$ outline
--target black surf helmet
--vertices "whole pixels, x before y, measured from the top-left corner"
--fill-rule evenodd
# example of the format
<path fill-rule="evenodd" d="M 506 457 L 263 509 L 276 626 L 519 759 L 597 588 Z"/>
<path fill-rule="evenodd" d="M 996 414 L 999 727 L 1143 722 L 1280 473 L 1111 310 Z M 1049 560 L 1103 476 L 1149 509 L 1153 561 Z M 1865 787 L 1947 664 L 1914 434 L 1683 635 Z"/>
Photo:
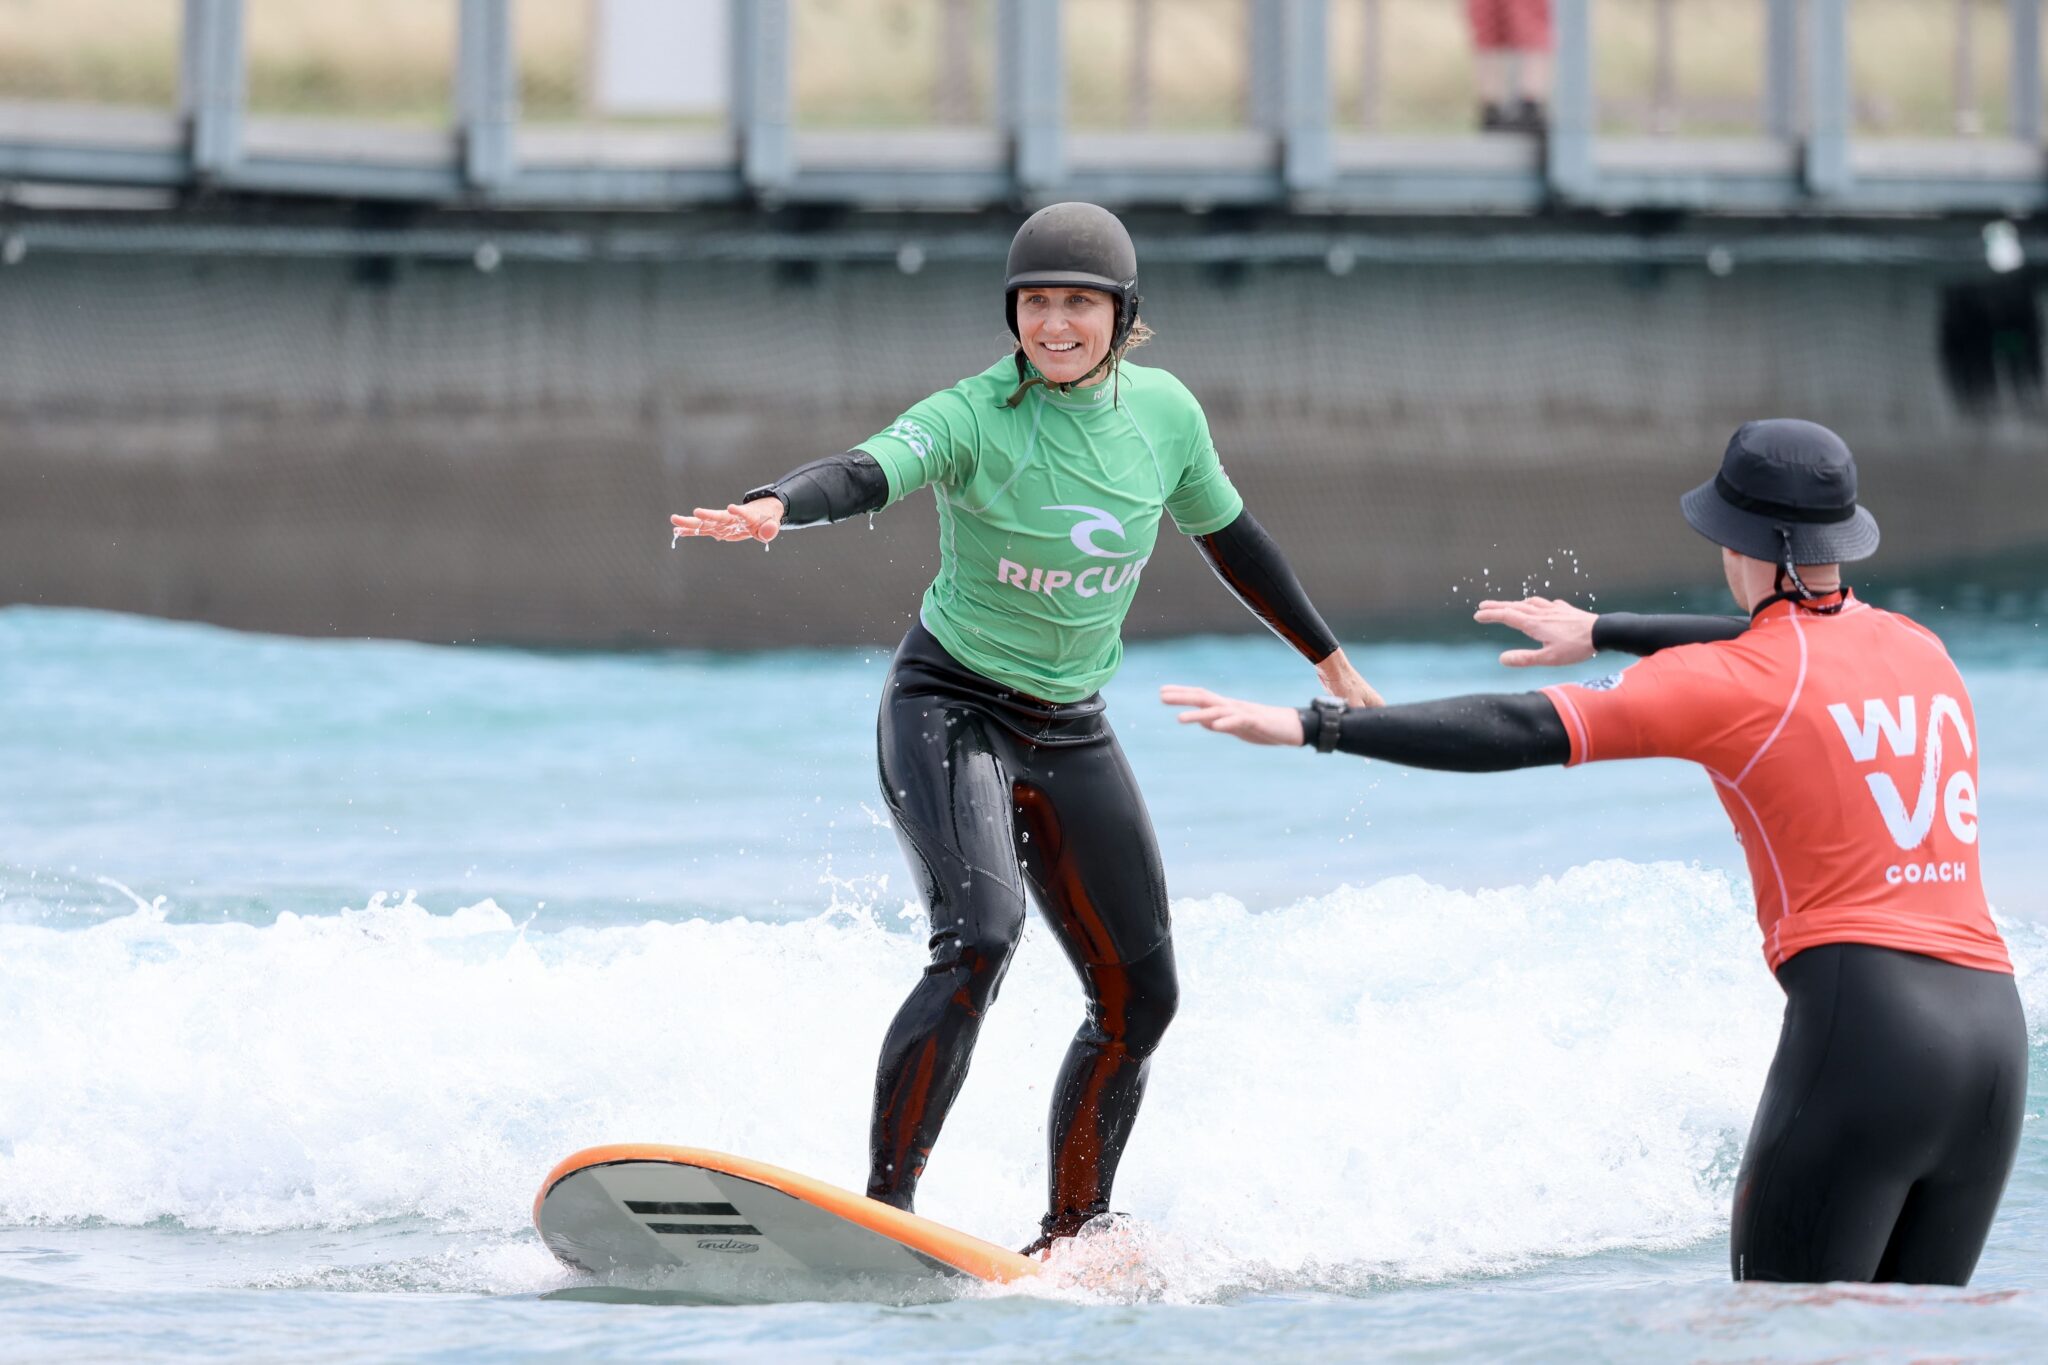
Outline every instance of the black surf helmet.
<path fill-rule="evenodd" d="M 1013 336 L 1019 336 L 1016 307 L 1018 291 L 1030 287 L 1080 287 L 1104 291 L 1116 299 L 1117 317 L 1108 355 L 1113 359 L 1133 331 L 1139 305 L 1136 251 L 1128 231 L 1114 214 L 1098 205 L 1075 201 L 1050 205 L 1032 214 L 1017 231 L 1009 250 L 1006 269 L 1005 298 L 1006 319 Z"/>
<path fill-rule="evenodd" d="M 1816 423 L 1791 419 L 1771 419 L 1744 423 L 1729 440 L 1718 475 L 1681 497 L 1681 511 L 1693 529 L 1725 549 L 1793 571 L 1797 565 L 1835 564 L 1868 558 L 1878 548 L 1879 528 L 1869 511 L 1859 506 L 1857 473 L 1852 453 L 1838 434 Z"/>

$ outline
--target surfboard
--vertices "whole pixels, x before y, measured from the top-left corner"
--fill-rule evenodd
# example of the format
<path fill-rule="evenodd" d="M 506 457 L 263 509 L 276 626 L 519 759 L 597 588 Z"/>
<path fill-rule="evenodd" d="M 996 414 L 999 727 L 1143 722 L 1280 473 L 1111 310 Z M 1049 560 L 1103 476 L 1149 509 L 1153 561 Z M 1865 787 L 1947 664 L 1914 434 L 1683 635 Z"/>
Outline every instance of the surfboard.
<path fill-rule="evenodd" d="M 973 1284 L 1010 1282 L 1039 1274 L 1040 1264 L 1005 1248 L 814 1178 L 747 1158 L 697 1148 L 628 1144 L 588 1148 L 565 1159 L 548 1174 L 534 1202 L 533 1218 L 544 1244 L 563 1264 L 600 1278 L 603 1286 L 685 1302 L 763 1303 L 818 1299 L 847 1299 L 910 1302 L 950 1296 Z"/>

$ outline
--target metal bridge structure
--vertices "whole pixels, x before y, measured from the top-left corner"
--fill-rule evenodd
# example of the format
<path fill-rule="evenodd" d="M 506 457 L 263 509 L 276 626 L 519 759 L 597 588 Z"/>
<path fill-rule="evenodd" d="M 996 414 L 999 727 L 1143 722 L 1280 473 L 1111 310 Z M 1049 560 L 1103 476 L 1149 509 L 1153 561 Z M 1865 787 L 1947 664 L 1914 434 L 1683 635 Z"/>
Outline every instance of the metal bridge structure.
<path fill-rule="evenodd" d="M 1069 126 L 1063 26 L 1073 18 L 1064 0 L 994 0 L 995 115 L 984 125 L 862 131 L 798 123 L 792 83 L 794 0 L 729 0 L 721 25 L 731 96 L 720 127 L 541 127 L 522 121 L 515 43 L 519 0 L 460 0 L 452 117 L 444 128 L 410 128 L 262 116 L 248 108 L 244 35 L 249 0 L 183 0 L 178 108 L 153 111 L 0 101 L 0 181 L 146 189 L 197 195 L 401 201 L 439 208 L 609 210 L 822 205 L 917 212 L 1019 207 L 1071 197 L 1160 209 L 1252 208 L 1294 213 L 1468 215 L 1658 211 L 1817 218 L 1943 214 L 2028 215 L 2048 208 L 2048 149 L 2043 149 L 2042 0 L 2004 0 L 2008 68 L 1998 135 L 1878 139 L 1857 136 L 1850 62 L 1853 0 L 1756 0 L 1763 11 L 1757 131 L 1753 136 L 1621 136 L 1601 131 L 1595 88 L 1597 0 L 1555 0 L 1554 82 L 1548 134 L 1399 135 L 1338 122 L 1332 85 L 1332 0 L 1248 0 L 1246 126 L 1219 131 L 1101 130 Z"/>

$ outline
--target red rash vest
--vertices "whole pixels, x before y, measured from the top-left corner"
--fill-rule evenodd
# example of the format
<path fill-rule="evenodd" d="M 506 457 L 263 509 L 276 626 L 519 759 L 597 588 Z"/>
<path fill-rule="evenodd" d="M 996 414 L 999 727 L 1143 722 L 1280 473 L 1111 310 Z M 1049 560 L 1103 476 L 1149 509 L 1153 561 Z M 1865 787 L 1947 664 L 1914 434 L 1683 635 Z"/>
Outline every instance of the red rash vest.
<path fill-rule="evenodd" d="M 1993 925 L 1979 875 L 1976 722 L 1969 694 L 1940 640 L 1915 622 L 1856 600 L 1845 591 L 1842 611 L 1829 616 L 1775 602 L 1734 640 L 1672 648 L 1646 658 L 1610 680 L 1544 688 L 1570 736 L 1570 763 L 1665 756 L 1697 762 L 1709 772 L 1747 858 L 1771 970 L 1806 948 L 1845 941 L 1903 950 L 1982 970 L 2012 973 L 2004 942 Z"/>

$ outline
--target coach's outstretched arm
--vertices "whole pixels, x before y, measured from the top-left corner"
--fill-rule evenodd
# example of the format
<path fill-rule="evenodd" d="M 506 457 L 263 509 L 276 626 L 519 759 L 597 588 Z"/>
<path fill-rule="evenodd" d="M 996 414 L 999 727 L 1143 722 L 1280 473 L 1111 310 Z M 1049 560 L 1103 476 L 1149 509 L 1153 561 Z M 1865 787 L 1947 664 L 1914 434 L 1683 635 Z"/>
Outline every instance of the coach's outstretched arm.
<path fill-rule="evenodd" d="M 1749 629 L 1749 619 L 1738 616 L 1677 614 L 1592 613 L 1564 601 L 1532 596 L 1515 601 L 1481 601 L 1473 620 L 1485 624 L 1504 624 L 1535 639 L 1537 647 L 1503 651 L 1499 661 L 1510 667 L 1567 665 L 1587 661 L 1602 649 L 1647 656 L 1675 646 L 1730 640 Z"/>
<path fill-rule="evenodd" d="M 1172 684 L 1161 688 L 1162 703 L 1187 708 L 1178 719 L 1255 744 L 1282 746 L 1312 745 L 1320 752 L 1338 751 L 1424 768 L 1469 772 L 1490 772 L 1567 763 L 1570 755 L 1569 736 L 1552 703 L 1542 693 L 1478 694 L 1377 708 L 1343 707 L 1326 701 L 1298 709 L 1226 697 L 1204 688 Z"/>

